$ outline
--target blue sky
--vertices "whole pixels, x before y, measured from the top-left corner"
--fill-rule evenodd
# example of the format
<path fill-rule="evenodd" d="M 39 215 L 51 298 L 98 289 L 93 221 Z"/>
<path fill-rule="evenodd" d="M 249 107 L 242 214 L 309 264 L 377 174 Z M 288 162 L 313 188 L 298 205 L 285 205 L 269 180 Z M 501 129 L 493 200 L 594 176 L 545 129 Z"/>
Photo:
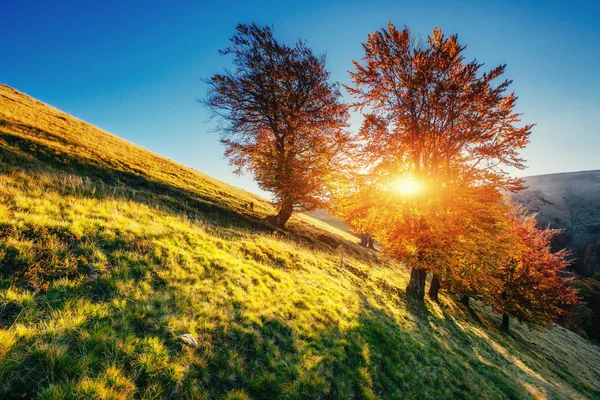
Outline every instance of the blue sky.
<path fill-rule="evenodd" d="M 361 45 L 368 33 L 384 27 L 389 19 L 397 26 L 406 25 L 424 37 L 436 24 L 449 34 L 457 32 L 462 43 L 467 45 L 467 56 L 491 66 L 508 63 L 506 77 L 515 80 L 512 89 L 519 95 L 518 111 L 524 113 L 524 122 L 536 123 L 529 148 L 523 153 L 530 167 L 517 175 L 529 175 L 600 168 L 600 3 L 596 1 L 581 2 L 523 1 L 410 1 L 280 1 L 266 2 L 220 1 L 207 2 L 119 1 L 4 1 L 0 7 L 1 33 L 0 81 L 135 143 L 220 179 L 252 191 L 259 192 L 250 176 L 236 177 L 223 157 L 223 150 L 203 108 L 195 100 L 205 95 L 206 88 L 199 78 L 207 78 L 229 64 L 230 59 L 218 55 L 218 49 L 225 47 L 237 23 L 255 21 L 261 24 L 274 24 L 277 39 L 290 44 L 300 37 L 306 39 L 316 52 L 326 52 L 333 79 L 347 84 L 351 60 L 361 58 Z M 358 127 L 360 116 L 353 116 L 354 128 Z"/>

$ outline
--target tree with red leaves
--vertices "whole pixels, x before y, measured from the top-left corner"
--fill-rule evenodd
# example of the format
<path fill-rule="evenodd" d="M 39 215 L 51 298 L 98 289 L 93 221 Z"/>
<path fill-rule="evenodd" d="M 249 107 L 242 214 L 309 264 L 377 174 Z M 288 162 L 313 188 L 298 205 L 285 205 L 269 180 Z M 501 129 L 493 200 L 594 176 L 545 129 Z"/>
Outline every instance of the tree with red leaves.
<path fill-rule="evenodd" d="M 255 180 L 262 189 L 273 193 L 279 211 L 272 221 L 281 228 L 296 210 L 309 211 L 323 205 L 328 190 L 336 181 L 336 175 L 340 173 L 344 150 L 351 138 L 347 130 L 348 108 L 341 100 L 339 85 L 329 82 L 329 73 L 325 68 L 325 56 L 315 56 L 304 41 L 299 41 L 292 47 L 281 44 L 274 38 L 272 28 L 252 25 L 238 25 L 229 47 L 221 51 L 221 55 L 233 55 L 234 70 L 214 75 L 208 82 L 210 89 L 204 102 L 218 120 L 226 155 L 240 174 L 244 168 L 254 175 Z"/>
<path fill-rule="evenodd" d="M 475 297 L 483 301 L 490 300 L 493 296 L 492 288 L 496 286 L 495 274 L 506 254 L 506 249 L 499 245 L 499 240 L 506 230 L 506 220 L 505 216 L 510 206 L 502 194 L 492 187 L 480 187 L 475 189 L 471 188 L 469 197 L 463 196 L 455 201 L 455 205 L 459 210 L 453 212 L 456 235 L 446 248 L 446 257 L 431 271 L 442 280 L 444 288 L 460 296 L 462 303 L 469 307 L 469 298 Z M 429 291 L 430 298 L 437 301 L 437 292 L 442 284 L 436 286 L 433 280 Z"/>
<path fill-rule="evenodd" d="M 355 71 L 351 72 L 352 84 L 346 88 L 356 99 L 355 107 L 364 113 L 364 121 L 360 131 L 365 174 L 340 208 L 342 217 L 363 231 L 371 232 L 396 259 L 407 262 L 412 268 L 407 294 L 423 302 L 426 273 L 440 271 L 447 258 L 441 256 L 449 242 L 461 236 L 460 225 L 451 225 L 462 206 L 461 200 L 470 198 L 457 194 L 481 187 L 490 187 L 494 190 L 518 190 L 522 188 L 522 180 L 509 178 L 503 167 L 525 168 L 518 151 L 527 145 L 532 125 L 520 126 L 520 114 L 515 113 L 516 95 L 507 91 L 512 81 L 498 81 L 505 71 L 504 64 L 482 74 L 482 64 L 475 61 L 466 62 L 463 53 L 465 47 L 459 44 L 457 35 L 446 37 L 437 27 L 425 41 L 419 41 L 407 27 L 399 31 L 390 22 L 387 28 L 369 35 L 363 47 L 365 54 L 361 61 L 354 61 Z M 415 178 L 426 189 L 420 199 L 414 197 L 409 201 L 382 201 L 373 193 L 385 191 L 391 181 L 401 176 Z M 382 223 L 376 223 L 377 218 L 398 223 L 395 227 Z"/>
<path fill-rule="evenodd" d="M 506 247 L 505 258 L 501 266 L 497 271 L 495 277 L 499 283 L 495 288 L 494 298 L 492 302 L 494 310 L 502 314 L 501 330 L 508 332 L 510 317 L 514 317 L 531 325 L 544 325 L 555 320 L 565 312 L 562 306 L 577 303 L 577 293 L 572 289 L 565 285 L 566 279 L 563 275 L 564 269 L 569 263 L 566 258 L 568 254 L 565 249 L 555 252 L 551 251 L 550 239 L 560 231 L 552 229 L 539 229 L 536 225 L 535 215 L 525 215 L 521 209 L 515 208 L 508 214 L 507 235 L 499 241 Z"/>

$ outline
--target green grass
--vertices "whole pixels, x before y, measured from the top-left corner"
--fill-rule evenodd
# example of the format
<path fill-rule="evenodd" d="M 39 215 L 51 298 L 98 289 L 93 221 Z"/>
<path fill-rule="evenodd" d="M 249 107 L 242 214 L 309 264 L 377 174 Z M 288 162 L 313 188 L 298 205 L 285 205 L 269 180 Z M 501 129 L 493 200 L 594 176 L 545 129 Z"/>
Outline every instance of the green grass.
<path fill-rule="evenodd" d="M 0 398 L 208 398 L 212 399 L 397 398 L 431 399 L 450 398 L 600 398 L 600 349 L 561 327 L 535 332 L 515 323 L 510 337 L 498 332 L 499 318 L 486 308 L 475 306 L 475 316 L 468 313 L 451 296 L 443 296 L 440 304 L 427 302 L 424 309 L 407 303 L 404 294 L 408 270 L 356 245 L 353 237 L 304 215 L 295 215 L 288 230 L 275 230 L 264 223 L 264 217 L 274 211 L 268 202 L 134 146 L 5 86 L 0 88 Z M 198 348 L 185 347 L 176 337 L 187 332 L 196 336 Z"/>

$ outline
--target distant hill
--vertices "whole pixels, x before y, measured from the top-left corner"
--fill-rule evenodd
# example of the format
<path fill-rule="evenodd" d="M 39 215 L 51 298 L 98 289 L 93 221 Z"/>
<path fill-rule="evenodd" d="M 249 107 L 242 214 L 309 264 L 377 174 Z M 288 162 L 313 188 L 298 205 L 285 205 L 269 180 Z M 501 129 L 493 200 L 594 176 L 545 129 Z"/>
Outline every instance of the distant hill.
<path fill-rule="evenodd" d="M 538 213 L 538 219 L 542 225 L 565 229 L 568 235 L 564 244 L 569 247 L 576 247 L 580 244 L 600 240 L 600 171 L 582 171 L 576 172 L 543 175 L 527 177 L 526 182 L 527 189 L 515 194 L 513 198 L 528 210 Z"/>
<path fill-rule="evenodd" d="M 577 289 L 582 300 L 580 304 L 570 310 L 574 314 L 560 323 L 588 337 L 600 341 L 600 171 L 580 171 L 582 172 L 563 173 L 528 177 L 526 181 L 527 189 L 514 195 L 514 199 L 530 211 L 538 213 L 537 217 L 540 224 L 563 229 L 563 233 L 554 238 L 553 244 L 556 249 L 566 247 L 571 252 L 569 269 L 577 274 L 577 278 L 569 282 Z"/>
<path fill-rule="evenodd" d="M 475 303 L 473 316 L 454 297 L 443 294 L 439 303 L 426 301 L 425 309 L 412 307 L 403 295 L 409 276 L 408 269 L 356 244 L 356 237 L 302 214 L 294 215 L 287 228 L 279 230 L 266 223 L 266 217 L 275 211 L 268 201 L 143 149 L 9 87 L 0 84 L 0 399 L 245 399 L 575 399 L 600 398 L 600 348 L 562 327 L 537 331 L 515 322 L 510 335 L 499 333 L 499 316 Z"/>
<path fill-rule="evenodd" d="M 347 224 L 343 222 L 340 218 L 334 215 L 330 214 L 327 210 L 323 209 L 319 209 L 314 211 L 305 213 L 314 218 L 330 225 L 342 231 L 349 232 L 349 228 Z"/>

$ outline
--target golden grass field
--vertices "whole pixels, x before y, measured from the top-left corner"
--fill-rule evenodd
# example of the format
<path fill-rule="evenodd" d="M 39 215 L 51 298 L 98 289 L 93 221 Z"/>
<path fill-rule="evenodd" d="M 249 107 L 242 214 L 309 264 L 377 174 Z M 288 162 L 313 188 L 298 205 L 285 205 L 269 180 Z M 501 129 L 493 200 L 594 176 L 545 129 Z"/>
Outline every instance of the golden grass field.
<path fill-rule="evenodd" d="M 421 399 L 459 398 L 464 399 L 575 399 L 600 398 L 600 348 L 560 327 L 535 332 L 515 322 L 511 336 L 498 332 L 499 317 L 478 304 L 470 314 L 451 295 L 442 294 L 440 304 L 427 301 L 425 310 L 407 303 L 404 292 L 409 270 L 357 245 L 355 237 L 303 214 L 294 215 L 287 230 L 275 230 L 263 221 L 274 210 L 267 201 L 136 146 L 6 86 L 0 87 L 0 398 L 79 399 L 179 398 L 234 399 L 376 398 Z M 198 347 L 187 347 L 176 338 L 185 333 L 194 334 Z"/>

